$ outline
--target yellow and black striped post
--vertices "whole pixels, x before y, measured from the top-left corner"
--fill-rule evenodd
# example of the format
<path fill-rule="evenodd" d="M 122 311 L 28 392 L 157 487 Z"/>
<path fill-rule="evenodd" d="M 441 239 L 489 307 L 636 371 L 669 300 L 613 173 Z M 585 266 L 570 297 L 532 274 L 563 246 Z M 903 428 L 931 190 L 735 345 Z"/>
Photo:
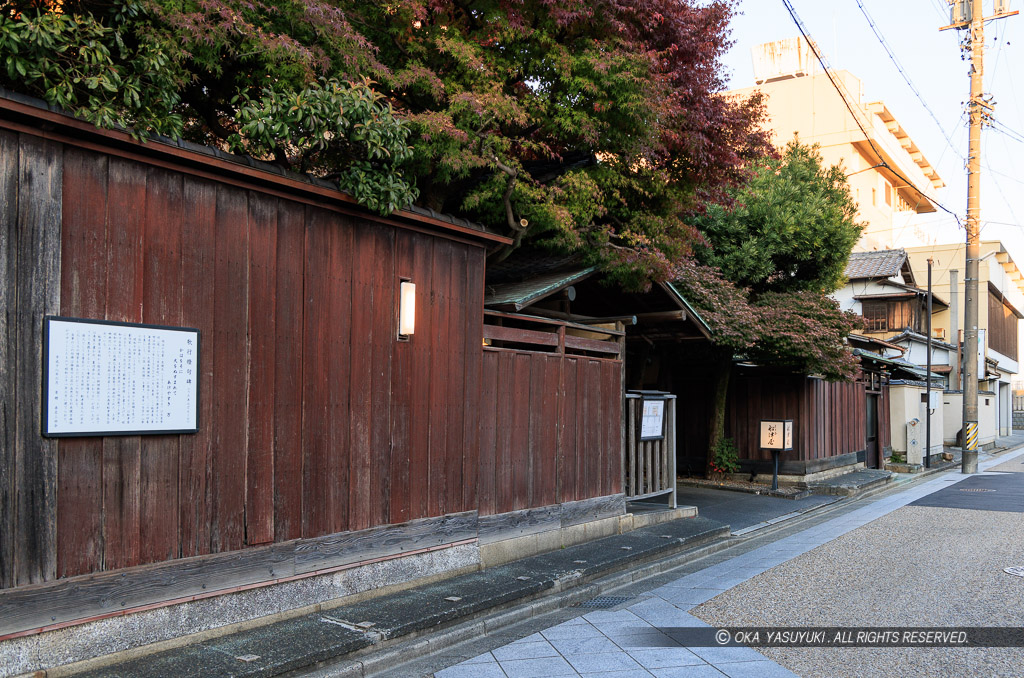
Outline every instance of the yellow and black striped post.
<path fill-rule="evenodd" d="M 978 442 L 978 424 L 974 422 L 967 422 L 966 427 L 966 433 L 964 443 L 964 450 L 971 451 L 976 451 Z"/>

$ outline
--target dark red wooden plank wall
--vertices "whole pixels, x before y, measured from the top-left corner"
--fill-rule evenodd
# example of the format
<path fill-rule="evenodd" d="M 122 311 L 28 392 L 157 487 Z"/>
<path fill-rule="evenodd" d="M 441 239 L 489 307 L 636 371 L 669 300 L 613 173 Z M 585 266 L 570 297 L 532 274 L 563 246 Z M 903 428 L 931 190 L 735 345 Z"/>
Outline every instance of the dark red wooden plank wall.
<path fill-rule="evenodd" d="M 57 576 L 68 576 L 369 527 L 476 508 L 478 467 L 495 459 L 478 459 L 479 440 L 496 436 L 494 396 L 481 388 L 484 247 L 356 218 L 167 170 L 69 148 L 64 149 L 61 311 L 64 315 L 199 328 L 202 334 L 199 434 L 62 439 L 58 443 Z M 417 283 L 417 330 L 410 341 L 397 341 L 397 293 L 401 277 Z M 538 498 L 550 500 L 552 479 L 538 481 Z M 543 383 L 557 388 L 558 368 Z M 536 468 L 553 469 L 554 457 Z M 492 425 L 481 431 L 481 416 Z"/>
<path fill-rule="evenodd" d="M 621 426 L 622 397 L 621 362 L 525 351 L 485 350 L 482 369 L 479 425 L 478 508 L 483 516 L 613 494 L 621 492 L 622 459 Z"/>
<path fill-rule="evenodd" d="M 62 251 L 61 313 L 73 316 L 102 317 L 106 310 L 106 203 L 107 157 L 75 150 L 66 153 L 62 213 L 63 239 L 81 253 L 82 265 L 72 266 L 67 251 Z M 99 570 L 103 554 L 103 508 L 102 495 L 103 473 L 103 440 L 98 438 L 68 439 L 58 446 L 58 485 L 57 514 L 75 514 L 75 521 L 58 522 L 57 539 L 68 548 L 58 553 L 57 572 L 58 577 Z"/>
<path fill-rule="evenodd" d="M 762 418 L 794 419 L 796 448 L 789 459 L 807 461 L 863 451 L 866 445 L 866 397 L 864 384 L 860 382 L 831 382 L 794 375 L 744 374 L 734 375 L 731 387 L 727 430 L 734 439 L 740 458 L 770 460 L 771 454 L 759 449 L 759 423 Z"/>

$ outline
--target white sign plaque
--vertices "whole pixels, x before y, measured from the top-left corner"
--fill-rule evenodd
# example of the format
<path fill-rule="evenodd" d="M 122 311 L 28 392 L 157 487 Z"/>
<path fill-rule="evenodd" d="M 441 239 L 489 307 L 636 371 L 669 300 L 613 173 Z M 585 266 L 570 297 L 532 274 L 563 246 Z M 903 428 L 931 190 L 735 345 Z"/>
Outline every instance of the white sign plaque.
<path fill-rule="evenodd" d="M 663 437 L 663 426 L 665 401 L 661 399 L 656 400 L 650 399 L 643 399 L 642 404 L 641 431 L 641 440 L 646 440 L 659 439 Z"/>
<path fill-rule="evenodd" d="M 43 436 L 67 436 L 188 433 L 198 431 L 199 330 L 190 328 L 178 328 L 47 316 L 44 320 L 44 389 Z"/>
<path fill-rule="evenodd" d="M 760 425 L 760 447 L 763 449 L 787 451 L 793 449 L 793 420 L 761 420 Z"/>

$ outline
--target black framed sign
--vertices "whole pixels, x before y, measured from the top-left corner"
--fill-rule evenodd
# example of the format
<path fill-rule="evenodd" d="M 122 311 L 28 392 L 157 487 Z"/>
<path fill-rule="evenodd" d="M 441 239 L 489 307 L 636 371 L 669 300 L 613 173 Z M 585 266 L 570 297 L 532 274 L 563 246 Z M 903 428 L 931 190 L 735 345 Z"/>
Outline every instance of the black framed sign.
<path fill-rule="evenodd" d="M 665 402 L 665 398 L 658 398 L 644 397 L 641 401 L 641 441 L 652 440 L 656 440 L 664 438 L 664 422 Z"/>
<path fill-rule="evenodd" d="M 199 329 L 50 316 L 44 318 L 42 435 L 49 437 L 191 433 L 198 431 L 200 335 Z"/>

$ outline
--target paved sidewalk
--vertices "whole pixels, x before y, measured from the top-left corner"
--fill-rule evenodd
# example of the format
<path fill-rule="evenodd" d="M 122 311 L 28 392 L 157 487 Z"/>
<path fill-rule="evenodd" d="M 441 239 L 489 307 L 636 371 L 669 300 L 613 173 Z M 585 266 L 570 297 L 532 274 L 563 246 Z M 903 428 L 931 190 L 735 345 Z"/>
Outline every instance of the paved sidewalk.
<path fill-rule="evenodd" d="M 886 496 L 851 512 L 687 576 L 683 576 L 649 592 L 643 600 L 623 603 L 622 609 L 593 611 L 435 673 L 436 678 L 538 678 L 550 676 L 578 676 L 586 678 L 671 678 L 725 676 L 737 678 L 744 676 L 771 677 L 796 675 L 753 649 L 740 647 L 684 647 L 663 629 L 708 626 L 688 611 L 743 582 L 909 504 L 973 476 L 946 473 L 895 494 Z M 1024 455 L 1023 448 L 995 457 L 982 453 L 979 468 L 983 472 Z"/>
<path fill-rule="evenodd" d="M 696 506 L 698 510 L 698 516 L 729 525 L 733 534 L 741 534 L 800 515 L 804 513 L 839 501 L 841 497 L 826 495 L 811 495 L 798 499 L 792 499 L 709 488 L 686 486 L 679 486 L 677 493 L 677 500 L 680 505 Z"/>

